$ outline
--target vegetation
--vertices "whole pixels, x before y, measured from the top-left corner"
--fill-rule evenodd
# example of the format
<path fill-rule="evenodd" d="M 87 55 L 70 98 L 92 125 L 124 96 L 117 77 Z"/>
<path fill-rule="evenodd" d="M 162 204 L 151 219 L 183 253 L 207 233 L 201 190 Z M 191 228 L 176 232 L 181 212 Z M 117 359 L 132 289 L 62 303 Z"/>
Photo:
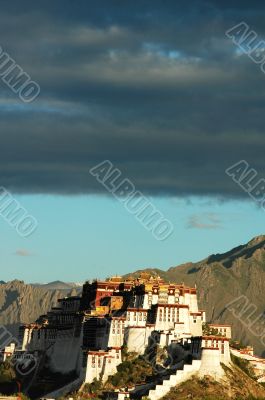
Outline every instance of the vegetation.
<path fill-rule="evenodd" d="M 263 397 L 257 396 L 251 394 L 251 389 L 255 394 L 255 389 L 248 386 L 248 382 L 242 380 L 238 386 L 232 382 L 229 384 L 219 383 L 208 377 L 201 379 L 194 378 L 171 390 L 169 394 L 164 397 L 163 400 L 185 400 L 189 399 L 196 400 L 253 400 L 265 400 L 265 391 Z M 244 381 L 246 386 L 243 390 Z"/>
<path fill-rule="evenodd" d="M 96 379 L 95 378 L 93 382 L 89 384 L 85 384 L 85 385 L 82 391 L 83 394 L 88 394 L 86 393 L 93 394 L 97 394 L 103 390 L 103 385 L 101 381 Z"/>
<path fill-rule="evenodd" d="M 92 388 L 94 384 L 96 381 L 89 385 L 85 385 L 85 386 L 82 391 L 76 392 L 66 396 L 67 397 L 60 397 L 56 400 L 68 400 L 70 396 L 74 400 L 85 400 L 93 398 L 93 400 L 101 400 L 99 396 L 98 398 L 97 395 L 92 391 L 90 390 L 94 390 L 96 388 L 92 389 Z"/>
<path fill-rule="evenodd" d="M 0 393 L 2 393 L 6 395 L 10 395 L 14 393 L 18 390 L 18 385 L 16 379 L 16 375 L 15 370 L 10 360 L 6 360 L 5 362 L 0 363 Z"/>
<path fill-rule="evenodd" d="M 232 362 L 236 365 L 252 379 L 256 380 L 256 377 L 253 369 L 249 362 L 246 360 L 235 356 L 231 354 L 231 358 Z"/>
<path fill-rule="evenodd" d="M 203 335 L 208 336 L 222 336 L 218 331 L 218 330 L 211 327 L 210 327 L 208 323 L 203 323 L 202 329 L 203 331 Z"/>
<path fill-rule="evenodd" d="M 153 375 L 153 370 L 151 364 L 147 362 L 145 358 L 140 356 L 132 360 L 127 360 L 121 363 L 117 368 L 117 373 L 109 378 L 104 387 L 109 390 L 110 389 L 125 387 L 131 386 L 137 384 L 144 382 Z"/>
<path fill-rule="evenodd" d="M 151 364 L 142 356 L 137 356 L 136 353 L 128 352 L 125 347 L 123 350 L 123 361 L 117 368 L 117 373 L 114 375 L 109 377 L 106 383 L 104 385 L 101 380 L 95 380 L 90 384 L 85 384 L 80 392 L 71 394 L 71 398 L 81 400 L 93 397 L 94 400 L 102 398 L 103 392 L 111 392 L 119 388 L 124 388 L 128 387 L 148 381 L 153 375 L 153 369 Z M 61 400 L 68 398 L 69 396 L 65 398 L 63 397 L 58 400 Z"/>
<path fill-rule="evenodd" d="M 57 372 L 52 372 L 48 367 L 43 367 L 39 373 L 37 379 L 34 383 L 29 390 L 29 396 L 33 398 L 40 398 L 43 394 L 51 392 L 71 382 L 78 377 L 74 371 L 64 374 Z"/>
<path fill-rule="evenodd" d="M 222 364 L 226 377 L 220 382 L 215 381 L 212 377 L 206 376 L 202 379 L 194 377 L 190 380 L 183 383 L 170 391 L 171 392 L 162 399 L 165 400 L 188 400 L 186 399 L 200 400 L 265 400 L 265 388 L 255 380 L 255 376 L 252 368 L 248 361 L 232 356 L 232 364 L 229 366 Z"/>
<path fill-rule="evenodd" d="M 238 350 L 239 350 L 245 347 L 241 341 L 230 340 L 230 346 L 235 349 Z"/>
<path fill-rule="evenodd" d="M 186 400 L 190 399 L 195 400 L 265 400 L 265 388 L 253 379 L 253 371 L 248 362 L 233 356 L 233 364 L 229 366 L 222 364 L 226 377 L 221 383 L 208 376 L 201 379 L 194 377 L 171 390 L 162 400 Z M 70 394 L 74 400 L 84 400 L 93 397 L 94 400 L 103 399 L 103 392 L 113 392 L 114 389 L 120 388 L 124 388 L 156 378 L 150 362 L 149 364 L 143 356 L 135 357 L 134 353 L 127 353 L 125 350 L 123 363 L 118 366 L 118 371 L 115 375 L 111 376 L 104 385 L 101 380 L 95 380 L 90 384 L 86 384 L 83 388 L 81 392 Z M 69 396 L 58 399 L 61 400 L 69 398 Z M 142 400 L 151 400 L 146 396 Z"/>
<path fill-rule="evenodd" d="M 12 382 L 16 379 L 16 375 L 12 364 L 11 362 L 7 360 L 7 361 L 1 363 L 0 366 L 0 383 Z"/>

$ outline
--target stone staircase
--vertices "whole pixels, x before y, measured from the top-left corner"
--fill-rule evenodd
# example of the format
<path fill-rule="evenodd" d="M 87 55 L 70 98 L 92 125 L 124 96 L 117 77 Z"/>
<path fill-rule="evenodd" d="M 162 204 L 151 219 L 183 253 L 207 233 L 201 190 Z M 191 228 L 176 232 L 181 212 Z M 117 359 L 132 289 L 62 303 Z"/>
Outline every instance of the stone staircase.
<path fill-rule="evenodd" d="M 192 364 L 184 364 L 183 369 L 177 370 L 176 373 L 171 375 L 163 380 L 162 384 L 157 384 L 155 388 L 156 389 L 149 390 L 147 397 L 153 400 L 158 400 L 167 394 L 170 390 L 170 389 L 183 382 L 187 380 L 199 370 L 201 364 L 201 360 L 194 360 L 193 359 Z"/>

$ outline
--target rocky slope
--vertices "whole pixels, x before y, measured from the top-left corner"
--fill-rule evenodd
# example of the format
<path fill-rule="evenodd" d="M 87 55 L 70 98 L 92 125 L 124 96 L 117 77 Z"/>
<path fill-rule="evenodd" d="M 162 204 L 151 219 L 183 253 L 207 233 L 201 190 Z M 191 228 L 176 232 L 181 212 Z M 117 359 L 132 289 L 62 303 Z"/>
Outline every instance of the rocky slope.
<path fill-rule="evenodd" d="M 265 236 L 258 236 L 246 244 L 233 249 L 223 254 L 218 254 L 212 255 L 198 263 L 189 263 L 170 268 L 167 272 L 157 269 L 149 269 L 143 270 L 157 273 L 167 281 L 183 282 L 187 285 L 197 285 L 199 303 L 201 308 L 206 310 L 208 321 L 222 323 L 231 323 L 233 331 L 233 337 L 240 340 L 245 344 L 253 344 L 256 353 L 265 356 L 265 347 L 262 343 L 260 337 L 252 333 L 256 327 L 254 323 L 250 329 L 246 324 L 246 316 L 252 314 L 248 310 L 240 319 L 234 317 L 227 307 L 228 304 L 242 295 L 246 297 L 254 312 L 250 319 L 253 321 L 259 316 L 259 330 L 263 324 L 265 330 L 265 320 L 264 316 L 265 306 Z M 139 271 L 132 275 L 138 275 Z"/>
<path fill-rule="evenodd" d="M 57 289 L 48 285 L 43 285 L 37 286 L 26 284 L 21 281 L 16 280 L 6 283 L 0 284 L 0 325 L 4 325 L 9 331 L 17 337 L 18 333 L 18 327 L 20 323 L 27 323 L 35 321 L 39 315 L 44 314 L 52 307 L 56 305 L 58 299 L 67 295 L 76 295 L 78 291 L 78 288 Z"/>
<path fill-rule="evenodd" d="M 224 366 L 225 372 L 225 376 L 220 383 L 208 377 L 201 379 L 194 377 L 190 380 L 172 389 L 169 394 L 165 396 L 162 400 L 185 400 L 189 399 L 198 400 L 241 400 L 245 399 L 250 400 L 265 400 L 265 388 L 252 379 L 240 369 L 232 364 L 229 368 Z"/>

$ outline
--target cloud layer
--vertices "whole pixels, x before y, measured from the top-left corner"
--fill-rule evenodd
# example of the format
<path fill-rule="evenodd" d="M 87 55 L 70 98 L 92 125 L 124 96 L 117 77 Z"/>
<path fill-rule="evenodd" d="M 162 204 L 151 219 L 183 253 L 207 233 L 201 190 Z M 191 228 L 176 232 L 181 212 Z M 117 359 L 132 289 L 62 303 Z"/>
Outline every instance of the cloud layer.
<path fill-rule="evenodd" d="M 14 255 L 22 257 L 28 257 L 32 255 L 33 254 L 26 249 L 17 249 L 14 254 Z"/>
<path fill-rule="evenodd" d="M 264 133 L 265 75 L 245 54 L 238 54 L 236 47 L 225 35 L 225 31 L 241 21 L 245 21 L 263 40 L 265 36 L 264 17 L 265 5 L 259 1 L 246 2 L 226 1 L 148 1 L 136 2 L 102 1 L 92 3 L 80 0 L 77 4 L 69 0 L 44 3 L 14 1 L 2 3 L 0 19 L 1 47 L 41 86 L 41 94 L 34 103 L 24 104 L 0 79 L 0 138 L 1 142 L 0 173 L 0 184 L 15 192 L 69 194 L 90 193 L 105 193 L 105 189 L 100 186 L 88 172 L 92 166 L 108 159 L 133 181 L 138 190 L 154 195 L 216 195 L 228 198 L 245 195 L 225 173 L 225 169 L 243 158 L 264 177 Z"/>
<path fill-rule="evenodd" d="M 189 217 L 187 225 L 188 228 L 205 230 L 212 229 L 222 229 L 221 221 L 218 215 L 214 213 L 205 213 L 201 215 L 193 215 Z"/>

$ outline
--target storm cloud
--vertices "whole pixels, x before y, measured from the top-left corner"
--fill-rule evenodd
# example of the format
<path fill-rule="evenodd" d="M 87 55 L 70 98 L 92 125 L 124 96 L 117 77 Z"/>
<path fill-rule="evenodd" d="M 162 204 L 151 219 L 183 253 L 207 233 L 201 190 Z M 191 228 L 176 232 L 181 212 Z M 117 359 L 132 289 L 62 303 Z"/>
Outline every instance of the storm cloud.
<path fill-rule="evenodd" d="M 91 167 L 108 159 L 143 192 L 154 195 L 212 195 L 227 198 L 246 195 L 224 172 L 231 165 L 244 159 L 265 178 L 264 143 L 265 74 L 247 55 L 239 53 L 237 47 L 224 33 L 230 28 L 243 20 L 263 41 L 265 37 L 264 13 L 265 5 L 259 1 L 140 1 L 61 1 L 43 2 L 14 0 L 1 2 L 0 25 L 0 45 L 41 87 L 40 95 L 33 103 L 25 104 L 0 80 L 0 184 L 13 192 L 66 194 L 105 193 L 105 189 L 88 173 Z"/>

